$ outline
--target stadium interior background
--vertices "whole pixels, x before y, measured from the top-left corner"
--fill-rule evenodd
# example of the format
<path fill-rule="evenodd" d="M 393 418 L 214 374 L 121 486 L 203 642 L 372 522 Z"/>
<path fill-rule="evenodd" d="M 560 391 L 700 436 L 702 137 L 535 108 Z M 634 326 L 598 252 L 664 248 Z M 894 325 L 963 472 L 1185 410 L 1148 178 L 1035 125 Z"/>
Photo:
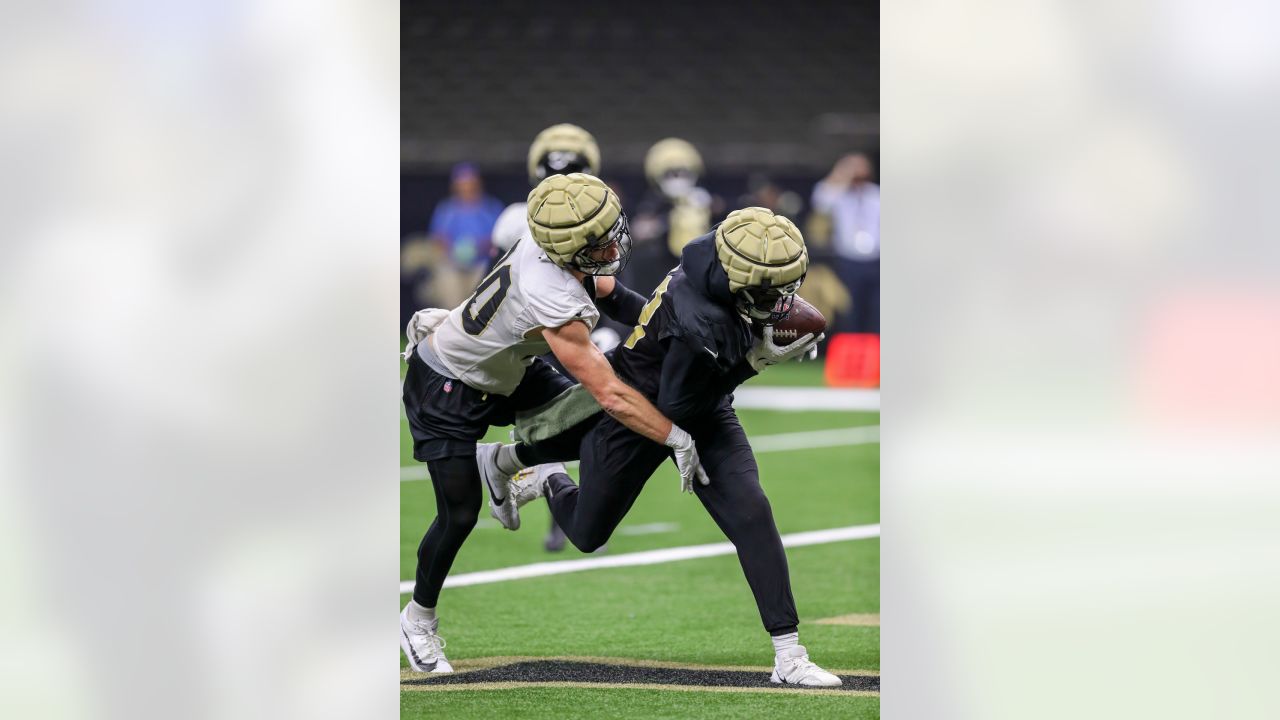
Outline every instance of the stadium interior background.
<path fill-rule="evenodd" d="M 458 163 L 475 163 L 487 194 L 504 206 L 524 200 L 530 188 L 525 166 L 528 147 L 539 130 L 567 121 L 589 129 L 601 147 L 603 179 L 619 193 L 629 214 L 649 188 L 643 166 L 646 151 L 661 138 L 678 137 L 694 144 L 706 168 L 698 183 L 717 199 L 713 225 L 731 210 L 769 199 L 804 230 L 814 268 L 801 294 L 815 303 L 836 329 L 878 333 L 878 200 L 876 219 L 876 326 L 851 327 L 847 290 L 826 286 L 851 284 L 834 248 L 831 217 L 811 210 L 812 190 L 842 156 L 859 151 L 871 160 L 872 181 L 878 182 L 879 112 L 879 8 L 876 3 L 674 2 L 560 4 L 499 0 L 483 3 L 406 3 L 402 5 L 401 160 L 402 326 L 413 312 L 439 299 L 438 277 L 449 270 L 447 255 L 431 251 L 430 223 L 436 206 L 450 195 L 450 173 Z"/>

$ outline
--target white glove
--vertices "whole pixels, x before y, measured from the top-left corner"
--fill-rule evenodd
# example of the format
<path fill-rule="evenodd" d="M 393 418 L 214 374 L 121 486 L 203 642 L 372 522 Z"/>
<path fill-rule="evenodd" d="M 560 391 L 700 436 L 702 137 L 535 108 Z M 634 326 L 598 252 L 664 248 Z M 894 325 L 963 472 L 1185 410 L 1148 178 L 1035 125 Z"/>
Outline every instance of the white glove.
<path fill-rule="evenodd" d="M 764 326 L 763 331 L 763 336 L 747 353 L 747 362 L 758 372 L 769 366 L 788 360 L 807 356 L 812 360 L 816 355 L 816 345 L 825 338 L 825 334 L 820 334 L 815 337 L 812 333 L 800 337 L 788 345 L 778 346 L 773 342 L 773 326 Z"/>
<path fill-rule="evenodd" d="M 405 333 L 407 338 L 407 344 L 405 350 L 402 354 L 402 358 L 407 361 L 415 346 L 438 328 L 449 315 L 450 310 L 435 308 L 428 308 L 416 312 L 411 318 L 406 327 Z"/>
<path fill-rule="evenodd" d="M 681 478 L 681 492 L 693 492 L 692 482 L 695 475 L 702 485 L 709 485 L 709 478 L 702 467 L 692 438 L 688 433 L 673 423 L 672 428 L 664 444 L 673 449 L 675 459 Z"/>

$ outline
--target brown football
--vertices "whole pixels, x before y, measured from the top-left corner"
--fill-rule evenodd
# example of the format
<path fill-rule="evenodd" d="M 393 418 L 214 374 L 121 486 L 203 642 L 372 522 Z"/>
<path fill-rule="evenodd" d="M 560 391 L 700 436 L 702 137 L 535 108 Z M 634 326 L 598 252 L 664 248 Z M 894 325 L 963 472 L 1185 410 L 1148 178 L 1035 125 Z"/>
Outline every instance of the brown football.
<path fill-rule="evenodd" d="M 773 336 L 775 344 L 780 345 L 789 344 L 801 336 L 811 333 L 816 334 L 824 332 L 828 324 L 823 315 L 815 308 L 801 297 L 797 296 L 789 313 L 783 320 L 774 326 Z M 764 327 L 754 322 L 752 328 L 757 337 L 762 336 Z"/>

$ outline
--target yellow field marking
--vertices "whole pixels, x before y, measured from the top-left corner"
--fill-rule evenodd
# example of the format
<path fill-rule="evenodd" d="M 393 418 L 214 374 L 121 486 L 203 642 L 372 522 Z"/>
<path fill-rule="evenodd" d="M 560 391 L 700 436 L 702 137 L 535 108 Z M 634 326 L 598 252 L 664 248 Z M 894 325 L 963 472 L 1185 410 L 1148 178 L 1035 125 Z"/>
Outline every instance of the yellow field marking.
<path fill-rule="evenodd" d="M 876 627 L 880 626 L 880 615 L 878 614 L 850 614 L 826 618 L 813 621 L 815 624 L 853 626 L 869 626 Z"/>
<path fill-rule="evenodd" d="M 789 694 L 878 697 L 880 693 L 876 691 L 788 687 L 782 686 L 760 687 L 698 686 L 630 683 L 558 682 L 553 681 L 539 682 L 512 682 L 439 684 L 401 686 L 402 691 L 454 691 L 481 690 L 485 691 L 530 688 L 636 689 L 687 692 L 782 693 Z"/>

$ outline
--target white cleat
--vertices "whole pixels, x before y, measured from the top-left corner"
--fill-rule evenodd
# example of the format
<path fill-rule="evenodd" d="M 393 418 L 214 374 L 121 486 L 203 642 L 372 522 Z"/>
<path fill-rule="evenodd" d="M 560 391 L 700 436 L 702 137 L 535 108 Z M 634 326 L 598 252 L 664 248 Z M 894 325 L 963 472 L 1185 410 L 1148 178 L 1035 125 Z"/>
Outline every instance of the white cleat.
<path fill-rule="evenodd" d="M 450 673 L 454 670 L 442 652 L 446 644 L 443 638 L 435 633 L 435 628 L 424 622 L 411 619 L 408 614 L 408 605 L 400 615 L 401 646 L 411 668 L 417 672 L 440 673 Z"/>
<path fill-rule="evenodd" d="M 842 685 L 840 678 L 824 670 L 808 659 L 806 648 L 798 645 L 782 650 L 776 657 L 774 670 L 770 679 L 772 683 L 817 687 L 834 687 Z"/>
<path fill-rule="evenodd" d="M 506 476 L 498 469 L 496 461 L 498 451 L 502 443 L 477 444 L 476 460 L 479 473 L 488 491 L 491 516 L 507 529 L 516 530 L 521 526 L 517 507 L 508 501 L 510 478 Z"/>
<path fill-rule="evenodd" d="M 509 495 L 515 502 L 518 508 L 544 495 L 550 476 L 558 473 L 567 475 L 567 471 L 563 463 L 547 463 L 523 470 L 511 479 L 509 487 Z"/>
<path fill-rule="evenodd" d="M 565 466 L 561 463 L 548 463 L 521 470 L 507 482 L 507 498 L 504 505 L 514 518 L 514 524 L 509 524 L 495 512 L 491 514 L 509 529 L 514 530 L 520 527 L 519 508 L 542 496 L 547 486 L 548 477 L 555 473 L 566 473 Z"/>

